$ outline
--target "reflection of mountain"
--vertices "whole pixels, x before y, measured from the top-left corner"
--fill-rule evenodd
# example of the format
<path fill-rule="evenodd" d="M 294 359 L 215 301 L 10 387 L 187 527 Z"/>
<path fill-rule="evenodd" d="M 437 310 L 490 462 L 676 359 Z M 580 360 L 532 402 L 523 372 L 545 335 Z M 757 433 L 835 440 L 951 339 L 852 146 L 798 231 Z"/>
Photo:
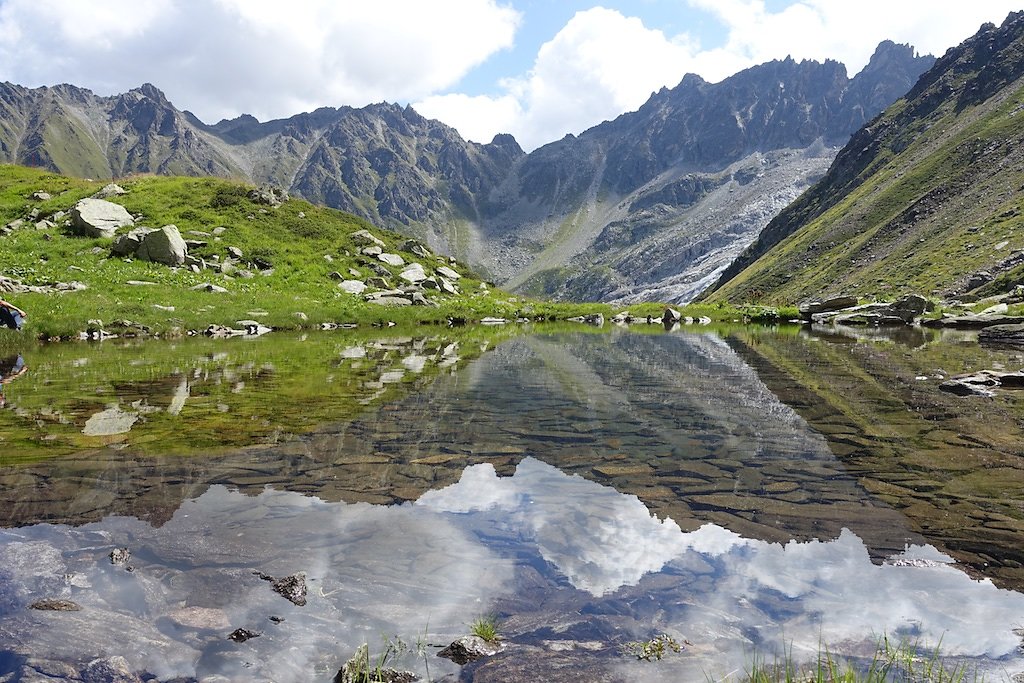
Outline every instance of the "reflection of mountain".
<path fill-rule="evenodd" d="M 991 578 L 1003 587 L 1024 587 L 1024 516 L 1020 504 L 1024 481 L 1024 423 L 1019 400 L 1007 393 L 981 405 L 940 391 L 938 385 L 952 368 L 1016 367 L 1020 361 L 1016 352 L 985 349 L 975 344 L 921 344 L 919 339 L 896 338 L 915 346 L 914 350 L 871 343 L 824 343 L 817 331 L 795 337 L 739 331 L 729 336 L 729 345 L 757 370 L 759 377 L 824 436 L 848 470 L 870 494 L 899 510 L 912 528 L 926 530 L 927 538 L 980 575 Z"/>

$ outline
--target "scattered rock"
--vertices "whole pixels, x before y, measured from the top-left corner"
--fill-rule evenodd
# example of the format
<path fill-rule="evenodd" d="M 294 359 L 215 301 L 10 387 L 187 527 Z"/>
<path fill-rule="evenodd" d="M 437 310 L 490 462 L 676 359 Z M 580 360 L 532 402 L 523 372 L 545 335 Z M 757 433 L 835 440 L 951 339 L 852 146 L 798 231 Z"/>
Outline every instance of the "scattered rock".
<path fill-rule="evenodd" d="M 92 195 L 93 198 L 100 199 L 106 199 L 110 197 L 126 195 L 129 192 L 115 183 L 109 183 L 100 190 Z"/>
<path fill-rule="evenodd" d="M 233 258 L 240 260 L 244 259 L 242 250 L 236 247 L 232 246 L 228 246 L 227 249 L 228 254 Z"/>
<path fill-rule="evenodd" d="M 279 207 L 283 202 L 288 200 L 288 193 L 283 189 L 275 187 L 266 187 L 251 190 L 248 194 L 248 198 L 253 202 L 257 204 L 269 205 L 274 208 Z"/>
<path fill-rule="evenodd" d="M 109 553 L 109 558 L 112 565 L 117 566 L 124 566 L 130 570 L 128 563 L 131 557 L 131 551 L 127 548 L 116 548 Z"/>
<path fill-rule="evenodd" d="M 799 311 L 803 319 L 811 320 L 813 314 L 823 313 L 841 310 L 853 307 L 857 305 L 857 298 L 853 296 L 837 296 L 826 299 L 822 301 L 816 300 L 804 303 L 799 306 Z"/>
<path fill-rule="evenodd" d="M 991 282 L 994 280 L 994 276 L 988 271 L 980 271 L 971 275 L 970 275 L 965 285 L 965 291 L 971 291 Z"/>
<path fill-rule="evenodd" d="M 81 611 L 81 606 L 74 602 L 69 600 L 52 598 L 47 598 L 36 601 L 30 605 L 30 609 L 45 611 Z"/>
<path fill-rule="evenodd" d="M 400 250 L 409 253 L 413 254 L 421 258 L 430 258 L 432 255 L 425 245 L 415 240 L 409 239 L 401 245 Z"/>
<path fill-rule="evenodd" d="M 418 263 L 412 263 L 399 274 L 399 277 L 404 280 L 411 283 L 418 283 L 426 279 L 427 276 L 422 265 Z"/>
<path fill-rule="evenodd" d="M 386 244 L 367 230 L 363 229 L 350 234 L 351 239 L 358 244 L 372 244 L 383 248 Z"/>
<path fill-rule="evenodd" d="M 53 196 L 43 190 L 39 190 L 34 192 L 30 196 L 31 199 L 39 201 L 49 201 Z"/>
<path fill-rule="evenodd" d="M 126 233 L 116 237 L 111 248 L 112 255 L 122 257 L 133 255 L 136 253 L 146 235 L 153 231 L 149 228 L 140 226 L 133 229 Z"/>
<path fill-rule="evenodd" d="M 363 282 L 359 280 L 345 280 L 339 283 L 338 287 L 342 290 L 348 293 L 357 295 L 360 294 L 367 289 L 367 285 Z"/>
<path fill-rule="evenodd" d="M 273 590 L 293 603 L 299 606 L 304 606 L 306 603 L 307 589 L 304 572 L 300 572 L 283 578 L 276 578 L 261 572 L 256 571 L 254 574 L 263 580 L 271 582 Z"/>
<path fill-rule="evenodd" d="M 228 290 L 223 287 L 208 282 L 204 282 L 189 288 L 194 291 L 205 291 L 217 293 L 226 293 Z"/>
<path fill-rule="evenodd" d="M 375 256 L 377 259 L 386 264 L 395 267 L 400 267 L 404 266 L 406 262 L 400 255 L 391 253 L 381 253 Z M 420 266 L 420 270 L 422 271 L 422 266 Z M 425 273 L 423 277 L 426 277 Z"/>
<path fill-rule="evenodd" d="M 451 280 L 457 280 L 461 278 L 460 274 L 454 270 L 446 266 L 441 266 L 436 269 L 436 272 L 442 276 Z"/>
<path fill-rule="evenodd" d="M 682 316 L 680 312 L 671 308 L 666 308 L 663 313 L 662 320 L 663 324 L 667 327 L 670 327 L 675 324 L 680 322 Z"/>
<path fill-rule="evenodd" d="M 101 199 L 85 198 L 76 203 L 71 210 L 71 226 L 77 233 L 92 237 L 113 237 L 118 228 L 125 226 L 134 225 L 134 220 L 124 207 Z"/>
<path fill-rule="evenodd" d="M 504 650 L 504 644 L 500 642 L 490 642 L 474 635 L 467 635 L 459 638 L 440 651 L 436 656 L 447 658 L 458 664 L 463 665 L 481 658 L 492 656 Z"/>

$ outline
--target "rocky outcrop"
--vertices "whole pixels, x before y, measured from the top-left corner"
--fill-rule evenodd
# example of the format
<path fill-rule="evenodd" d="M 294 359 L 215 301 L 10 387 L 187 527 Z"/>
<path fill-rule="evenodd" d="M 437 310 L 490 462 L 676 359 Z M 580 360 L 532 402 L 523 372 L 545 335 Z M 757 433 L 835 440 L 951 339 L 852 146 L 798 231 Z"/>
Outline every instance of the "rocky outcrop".
<path fill-rule="evenodd" d="M 91 237 L 113 237 L 117 230 L 122 227 L 134 225 L 134 219 L 123 206 L 101 199 L 87 198 L 81 200 L 74 205 L 70 212 L 72 228 L 80 234 Z"/>
<path fill-rule="evenodd" d="M 1014 324 L 1002 324 L 986 327 L 979 334 L 979 342 L 984 344 L 1019 347 L 1024 347 L 1024 321 L 1018 318 L 1018 322 Z"/>

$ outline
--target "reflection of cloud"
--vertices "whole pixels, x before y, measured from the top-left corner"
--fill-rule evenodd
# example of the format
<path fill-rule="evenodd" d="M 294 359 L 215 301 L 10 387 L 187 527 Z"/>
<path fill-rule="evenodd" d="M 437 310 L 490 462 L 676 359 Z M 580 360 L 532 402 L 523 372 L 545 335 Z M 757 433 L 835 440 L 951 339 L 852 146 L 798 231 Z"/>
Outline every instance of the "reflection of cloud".
<path fill-rule="evenodd" d="M 452 513 L 474 513 L 501 527 L 516 526 L 530 533 L 540 555 L 579 588 L 599 597 L 619 589 L 643 593 L 643 576 L 669 565 L 681 572 L 699 558 L 715 566 L 715 579 L 692 596 L 685 582 L 679 586 L 678 602 L 700 604 L 699 616 L 687 611 L 675 627 L 682 633 L 699 627 L 712 635 L 733 632 L 736 624 L 759 629 L 766 639 L 781 638 L 814 651 L 820 639 L 829 644 L 870 639 L 884 633 L 912 633 L 923 644 L 941 644 L 944 653 L 998 657 L 1014 650 L 1019 641 L 1010 630 L 1024 615 L 1024 595 L 996 588 L 990 581 L 974 581 L 932 547 L 913 546 L 885 566 L 872 564 L 866 545 L 847 529 L 836 540 L 775 544 L 749 539 L 710 523 L 684 534 L 672 519 L 659 520 L 635 497 L 561 471 L 531 458 L 524 458 L 512 477 L 499 478 L 489 463 L 466 468 L 458 484 L 422 495 L 416 506 Z"/>
<path fill-rule="evenodd" d="M 526 527 L 531 529 L 542 556 L 558 568 L 575 587 L 597 595 L 609 593 L 624 585 L 634 585 L 648 572 L 657 571 L 688 547 L 678 525 L 671 519 L 659 520 L 636 498 L 579 477 L 566 475 L 556 468 L 527 457 L 519 464 L 512 478 L 497 478 L 493 466 L 485 464 L 468 467 L 459 482 L 444 489 L 425 493 L 417 503 L 439 511 L 462 512 L 500 510 L 503 515 L 511 513 Z"/>

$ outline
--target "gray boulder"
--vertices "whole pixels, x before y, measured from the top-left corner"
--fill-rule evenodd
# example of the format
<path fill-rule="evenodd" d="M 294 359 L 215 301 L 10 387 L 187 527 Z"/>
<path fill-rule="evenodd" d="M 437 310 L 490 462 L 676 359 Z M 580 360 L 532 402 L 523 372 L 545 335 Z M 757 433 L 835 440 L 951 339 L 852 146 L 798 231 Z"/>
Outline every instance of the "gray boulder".
<path fill-rule="evenodd" d="M 395 267 L 400 267 L 405 265 L 405 260 L 400 255 L 391 253 L 382 253 L 377 255 L 377 258 L 388 265 Z"/>
<path fill-rule="evenodd" d="M 360 294 L 367 289 L 367 285 L 363 282 L 358 280 L 345 280 L 340 282 L 338 286 L 341 290 L 351 294 Z"/>
<path fill-rule="evenodd" d="M 440 651 L 437 656 L 447 658 L 458 664 L 463 665 L 481 658 L 492 656 L 504 650 L 504 644 L 500 642 L 491 642 L 474 635 L 467 635 L 459 638 Z"/>
<path fill-rule="evenodd" d="M 905 323 L 909 324 L 924 313 L 927 307 L 928 301 L 922 296 L 914 294 L 910 294 L 902 297 L 893 302 L 889 308 L 889 314 L 902 319 Z"/>
<path fill-rule="evenodd" d="M 436 269 L 437 273 L 446 278 L 450 280 L 457 280 L 461 278 L 460 274 L 454 270 L 446 266 L 441 266 Z"/>
<path fill-rule="evenodd" d="M 146 235 L 154 230 L 146 227 L 136 227 L 127 233 L 117 236 L 111 248 L 112 255 L 120 257 L 130 256 L 136 253 Z"/>
<path fill-rule="evenodd" d="M 80 234 L 91 237 L 112 237 L 119 227 L 134 225 L 134 220 L 124 207 L 105 200 L 92 198 L 85 198 L 76 203 L 70 212 L 72 228 Z"/>
<path fill-rule="evenodd" d="M 143 238 L 136 252 L 137 257 L 142 260 L 146 260 L 172 266 L 179 266 L 184 264 L 187 256 L 187 246 L 176 226 L 169 225 L 148 233 Z"/>
<path fill-rule="evenodd" d="M 662 319 L 663 325 L 670 326 L 680 322 L 682 317 L 680 312 L 671 308 L 666 308 L 663 314 Z"/>
<path fill-rule="evenodd" d="M 363 229 L 354 232 L 349 235 L 351 239 L 358 244 L 371 245 L 375 245 L 383 248 L 386 244 L 367 230 Z"/>

